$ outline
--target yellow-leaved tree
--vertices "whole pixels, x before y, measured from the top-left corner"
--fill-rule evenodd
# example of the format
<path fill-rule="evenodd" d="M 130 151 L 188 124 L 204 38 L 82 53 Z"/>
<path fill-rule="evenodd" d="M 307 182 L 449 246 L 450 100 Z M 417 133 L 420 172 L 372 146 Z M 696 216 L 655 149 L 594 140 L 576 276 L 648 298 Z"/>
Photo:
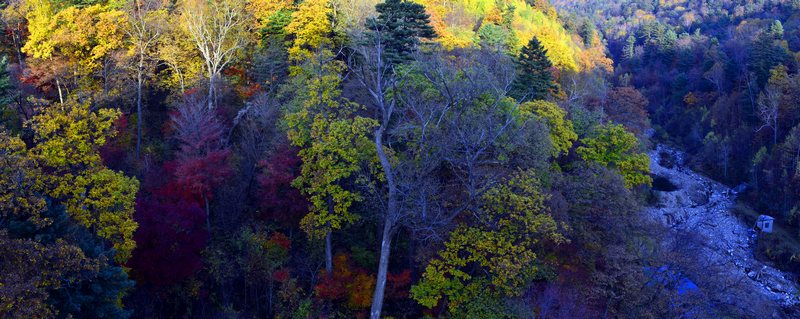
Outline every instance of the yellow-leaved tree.
<path fill-rule="evenodd" d="M 115 257 L 118 262 L 126 262 L 135 246 L 133 235 L 138 225 L 133 219 L 135 196 L 140 185 L 136 179 L 106 168 L 99 154 L 99 149 L 106 143 L 107 139 L 115 135 L 113 124 L 121 113 L 114 109 L 101 109 L 95 112 L 90 111 L 89 103 L 80 103 L 71 99 L 62 104 L 51 105 L 45 108 L 42 113 L 32 118 L 27 124 L 34 133 L 33 138 L 34 145 L 27 150 L 27 155 L 42 174 L 39 178 L 41 192 L 64 205 L 69 216 L 82 225 L 93 231 L 100 237 L 109 241 L 117 251 Z"/>
<path fill-rule="evenodd" d="M 424 306 L 432 308 L 444 299 L 450 312 L 477 318 L 497 317 L 496 314 L 484 313 L 500 298 L 506 296 L 518 296 L 530 281 L 544 276 L 546 267 L 543 241 L 558 244 L 568 241 L 560 232 L 558 223 L 553 219 L 545 203 L 548 197 L 540 188 L 540 184 L 534 171 L 521 171 L 503 183 L 492 188 L 485 193 L 482 206 L 472 214 L 477 219 L 470 223 L 462 224 L 452 231 L 444 247 L 425 269 L 420 282 L 411 288 L 411 297 Z"/>
<path fill-rule="evenodd" d="M 310 57 L 316 51 L 320 49 L 326 49 L 330 50 L 333 43 L 331 36 L 334 31 L 331 19 L 330 18 L 333 12 L 330 0 L 306 0 L 298 6 L 296 11 L 292 15 L 292 20 L 286 27 L 286 32 L 295 36 L 292 46 L 288 50 L 290 59 L 295 62 L 300 62 Z"/>
<path fill-rule="evenodd" d="M 569 151 L 573 143 L 578 137 L 574 130 L 572 122 L 568 119 L 565 111 L 555 103 L 541 100 L 537 100 L 529 102 L 523 103 L 520 108 L 524 115 L 535 117 L 544 123 L 548 128 L 551 142 L 553 145 L 553 156 L 556 157 L 563 153 L 566 155 Z"/>
<path fill-rule="evenodd" d="M 157 59 L 168 67 L 160 73 L 161 85 L 168 89 L 175 90 L 182 94 L 195 85 L 196 80 L 201 79 L 205 66 L 204 60 L 195 48 L 196 44 L 185 28 L 175 26 L 180 24 L 180 16 L 174 15 L 167 16 L 167 24 L 169 27 L 164 30 L 164 34 L 160 36 L 157 46 Z"/>
<path fill-rule="evenodd" d="M 252 13 L 253 17 L 253 26 L 256 30 L 260 30 L 267 26 L 274 14 L 282 10 L 287 10 L 293 8 L 294 1 L 290 0 L 248 0 L 246 4 L 247 11 Z"/>
<path fill-rule="evenodd" d="M 293 20 L 287 27 L 287 32 L 295 36 L 294 44 L 289 50 L 290 59 L 297 65 L 292 66 L 292 83 L 296 89 L 292 109 L 286 118 L 289 127 L 288 136 L 292 144 L 301 148 L 298 154 L 303 162 L 300 175 L 292 184 L 301 190 L 310 200 L 309 214 L 302 219 L 301 225 L 311 238 L 325 238 L 326 272 L 332 274 L 333 262 L 331 234 L 356 221 L 359 217 L 351 211 L 351 206 L 362 199 L 361 194 L 348 186 L 363 180 L 361 172 L 375 156 L 375 149 L 368 136 L 377 124 L 375 120 L 357 115 L 364 107 L 348 100 L 341 95 L 342 74 L 345 69 L 344 63 L 336 59 L 331 47 L 334 41 L 329 37 L 333 31 L 330 15 L 332 9 L 328 0 L 310 0 L 304 2 L 293 15 Z"/>
<path fill-rule="evenodd" d="M 65 100 L 60 86 L 70 83 L 85 89 L 85 94 L 100 90 L 106 95 L 110 94 L 108 86 L 92 89 L 99 85 L 92 75 L 108 63 L 111 53 L 124 47 L 126 18 L 124 12 L 101 5 L 94 5 L 86 7 L 68 7 L 56 13 L 53 3 L 47 0 L 39 1 L 26 1 L 29 37 L 21 50 L 32 58 L 63 62 L 54 69 L 61 68 L 65 83 L 57 83 L 61 101 Z"/>

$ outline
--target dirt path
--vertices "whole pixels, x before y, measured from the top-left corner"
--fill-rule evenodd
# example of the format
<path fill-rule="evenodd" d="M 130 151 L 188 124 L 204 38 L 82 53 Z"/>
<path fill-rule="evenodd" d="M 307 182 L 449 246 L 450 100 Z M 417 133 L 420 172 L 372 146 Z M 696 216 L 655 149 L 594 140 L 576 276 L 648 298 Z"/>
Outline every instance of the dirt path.
<path fill-rule="evenodd" d="M 800 318 L 796 310 L 800 304 L 798 297 L 798 287 L 793 280 L 794 276 L 785 273 L 755 259 L 753 253 L 755 235 L 751 225 L 746 225 L 731 213 L 736 194 L 733 190 L 685 167 L 683 153 L 663 146 L 651 152 L 651 172 L 658 177 L 655 184 L 662 190 L 656 192 L 659 199 L 655 207 L 647 207 L 647 215 L 669 228 L 664 245 L 681 257 L 676 263 L 703 291 L 713 303 L 736 308 L 755 318 Z"/>

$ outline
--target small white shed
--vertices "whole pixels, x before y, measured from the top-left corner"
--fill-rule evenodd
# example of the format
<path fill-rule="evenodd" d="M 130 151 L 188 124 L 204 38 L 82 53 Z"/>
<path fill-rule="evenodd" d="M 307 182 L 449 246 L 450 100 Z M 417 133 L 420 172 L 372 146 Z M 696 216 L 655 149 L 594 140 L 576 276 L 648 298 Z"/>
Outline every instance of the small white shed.
<path fill-rule="evenodd" d="M 774 218 L 770 216 L 766 215 L 760 215 L 757 220 L 756 223 L 756 227 L 762 232 L 771 233 L 774 222 Z"/>

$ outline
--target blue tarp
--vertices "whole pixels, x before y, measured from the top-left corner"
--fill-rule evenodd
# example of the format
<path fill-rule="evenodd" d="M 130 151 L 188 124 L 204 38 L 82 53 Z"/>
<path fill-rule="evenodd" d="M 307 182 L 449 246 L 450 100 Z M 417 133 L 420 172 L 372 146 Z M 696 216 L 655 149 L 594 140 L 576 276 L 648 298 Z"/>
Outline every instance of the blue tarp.
<path fill-rule="evenodd" d="M 664 265 L 654 270 L 654 267 L 644 267 L 644 272 L 646 276 L 650 278 L 647 286 L 651 286 L 655 284 L 659 284 L 672 289 L 676 289 L 679 295 L 683 295 L 691 292 L 695 292 L 699 289 L 698 286 L 687 277 L 678 271 L 671 270 L 668 265 Z"/>

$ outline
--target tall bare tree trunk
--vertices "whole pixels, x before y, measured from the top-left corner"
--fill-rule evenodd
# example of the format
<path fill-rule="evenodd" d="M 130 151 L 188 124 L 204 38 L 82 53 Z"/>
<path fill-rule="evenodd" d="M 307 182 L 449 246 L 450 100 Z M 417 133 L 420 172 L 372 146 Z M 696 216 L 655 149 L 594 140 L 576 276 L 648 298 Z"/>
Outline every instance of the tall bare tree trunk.
<path fill-rule="evenodd" d="M 208 95 L 207 100 L 208 98 L 208 106 L 209 110 L 213 109 L 214 105 L 213 95 L 214 93 L 214 88 L 215 76 L 216 75 L 212 74 L 209 77 L 209 82 Z"/>
<path fill-rule="evenodd" d="M 19 32 L 19 28 L 15 28 L 11 30 L 11 32 L 13 41 L 14 49 L 18 59 L 17 63 L 18 62 L 20 69 L 24 69 L 24 59 L 23 55 L 21 51 L 20 43 L 21 43 Z"/>
<path fill-rule="evenodd" d="M 329 228 L 326 232 L 325 245 L 326 263 L 325 265 L 327 274 L 330 275 L 332 274 L 332 241 L 331 237 L 332 233 L 330 229 Z"/>
<path fill-rule="evenodd" d="M 137 158 L 140 157 L 141 146 L 142 130 L 142 120 L 143 122 L 142 105 L 143 76 L 144 60 L 144 56 L 140 54 L 139 64 L 137 72 L 137 133 L 136 152 Z"/>
<path fill-rule="evenodd" d="M 376 132 L 375 139 L 375 143 L 379 159 L 384 172 L 388 189 L 388 194 L 387 211 L 385 212 L 381 243 L 379 264 L 372 304 L 370 314 L 370 319 L 379 319 L 382 309 L 390 256 L 391 252 L 391 243 L 395 221 L 398 214 L 398 208 L 397 190 L 392 167 L 388 157 L 383 148 L 382 141 L 385 128 L 388 124 L 388 116 L 385 116 L 382 126 Z"/>
<path fill-rule="evenodd" d="M 209 233 L 209 237 L 211 235 L 211 231 L 210 214 L 210 208 L 208 199 L 206 195 L 204 193 L 203 197 L 205 204 L 205 209 L 207 214 L 207 218 L 206 223 L 207 229 Z"/>
<path fill-rule="evenodd" d="M 327 275 L 332 275 L 332 232 L 331 228 L 330 223 L 328 223 L 326 233 L 325 242 L 325 246 L 326 262 L 325 266 Z M 327 196 L 328 212 L 332 216 L 334 213 L 334 205 L 333 198 L 330 194 Z"/>
<path fill-rule="evenodd" d="M 388 271 L 388 267 L 391 250 L 392 230 L 392 225 L 388 221 L 384 224 L 382 237 L 378 272 L 370 316 L 371 319 L 380 319 L 382 308 L 386 283 Z"/>
<path fill-rule="evenodd" d="M 59 96 L 59 100 L 60 104 L 62 104 L 64 103 L 62 91 L 60 83 L 58 78 L 56 78 L 56 83 Z"/>
<path fill-rule="evenodd" d="M 776 115 L 775 118 L 773 121 L 773 145 L 777 145 L 778 127 L 778 119 Z"/>
<path fill-rule="evenodd" d="M 274 280 L 270 280 L 269 282 L 268 295 L 268 309 L 267 314 L 272 316 L 273 312 L 273 298 L 274 284 Z"/>

